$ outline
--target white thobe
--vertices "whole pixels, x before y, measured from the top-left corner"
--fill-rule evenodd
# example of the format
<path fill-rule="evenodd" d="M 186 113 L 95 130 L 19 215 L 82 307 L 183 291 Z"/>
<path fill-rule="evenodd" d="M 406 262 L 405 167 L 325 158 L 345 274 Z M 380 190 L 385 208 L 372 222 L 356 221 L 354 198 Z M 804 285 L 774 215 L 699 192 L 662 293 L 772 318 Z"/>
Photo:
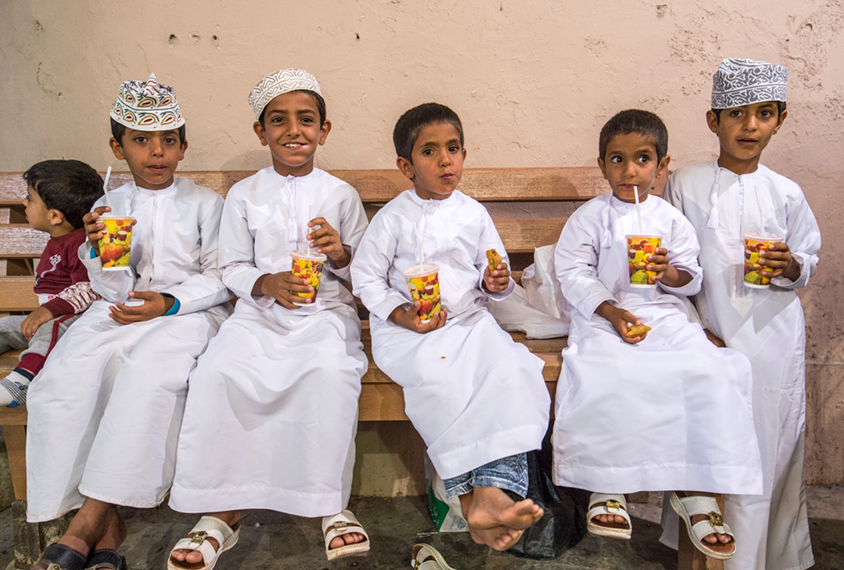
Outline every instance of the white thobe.
<path fill-rule="evenodd" d="M 555 401 L 554 454 L 554 483 L 606 493 L 666 490 L 759 493 L 762 487 L 760 458 L 752 421 L 749 362 L 740 353 L 711 345 L 700 326 L 691 322 L 684 302 L 677 296 L 694 294 L 699 290 L 702 277 L 697 261 L 699 247 L 692 225 L 677 211 L 659 197 L 650 196 L 640 205 L 645 234 L 660 235 L 672 266 L 691 274 L 691 282 L 675 289 L 659 283 L 652 289 L 632 288 L 629 284 L 627 234 L 640 234 L 636 207 L 607 194 L 594 198 L 575 211 L 566 224 L 555 250 L 555 268 L 572 322 Z M 635 345 L 624 342 L 609 321 L 594 312 L 604 301 L 627 310 L 652 329 L 645 340 Z"/>
<path fill-rule="evenodd" d="M 29 389 L 27 453 L 28 521 L 51 520 L 81 505 L 85 496 L 118 505 L 146 508 L 161 504 L 172 482 L 178 433 L 182 418 L 189 375 L 197 359 L 228 314 L 231 295 L 222 282 L 217 267 L 217 242 L 223 199 L 213 191 L 178 177 L 170 188 L 152 191 L 129 183 L 109 192 L 114 214 L 135 217 L 129 270 L 103 271 L 100 257 L 91 258 L 91 247 L 87 241 L 79 247 L 79 255 L 89 272 L 92 288 L 105 298 L 94 303 L 60 340 Z M 113 302 L 140 304 L 127 296 L 130 291 L 149 291 L 172 294 L 180 303 L 178 313 L 122 326 L 108 316 Z M 94 206 L 107 205 L 103 197 Z"/>
<path fill-rule="evenodd" d="M 492 294 L 482 286 L 484 272 L 488 264 L 485 252 L 494 247 L 507 261 L 506 252 L 490 217 L 483 205 L 456 190 L 445 200 L 423 200 L 411 189 L 391 201 L 375 215 L 353 262 L 352 273 L 355 293 L 370 311 L 373 356 L 378 367 L 403 388 L 406 413 L 428 447 L 428 455 L 441 478 L 451 478 L 498 459 L 539 448 L 548 425 L 550 400 L 542 375 L 543 362 L 498 326 L 485 307 L 486 299 L 501 300 L 514 291 L 513 280 L 506 291 Z M 416 333 L 391 322 L 388 317 L 396 307 L 410 308 L 411 296 L 402 271 L 417 264 L 419 248 L 414 227 L 419 231 L 425 263 L 438 263 L 442 307 L 448 312 L 445 327 L 425 334 Z"/>
<path fill-rule="evenodd" d="M 260 276 L 292 270 L 291 251 L 307 248 L 308 221 L 323 216 L 338 233 L 344 246 L 353 253 L 368 224 L 363 207 L 355 188 L 317 168 L 304 177 L 282 176 L 269 167 L 233 186 L 226 199 L 221 226 L 219 262 L 225 284 L 239 297 L 234 314 L 228 319 L 191 376 L 188 400 L 179 444 L 177 468 L 169 505 L 177 511 L 198 513 L 246 509 L 268 509 L 309 517 L 333 515 L 344 509 L 350 496 L 361 379 L 368 365 L 360 339 L 360 323 L 352 295 L 342 283 L 349 281 L 349 267 L 336 268 L 329 259 L 325 265 L 314 304 L 288 310 L 268 296 L 252 296 L 253 285 Z"/>
<path fill-rule="evenodd" d="M 749 357 L 753 371 L 753 408 L 764 473 L 764 496 L 727 496 L 724 516 L 737 537 L 737 554 L 724 565 L 729 570 L 789 570 L 809 568 L 814 562 L 810 542 L 803 475 L 805 418 L 805 325 L 801 302 L 793 289 L 804 287 L 816 268 L 821 239 L 816 221 L 798 185 L 760 164 L 755 172 L 740 176 L 711 162 L 680 169 L 672 175 L 664 195 L 681 210 L 697 229 L 701 245 L 700 263 L 704 270 L 704 284 L 695 301 L 705 326 L 732 348 Z M 783 277 L 775 278 L 768 289 L 751 289 L 742 285 L 744 252 L 743 233 L 761 230 L 783 236 L 800 268 L 800 277 L 793 282 Z"/>

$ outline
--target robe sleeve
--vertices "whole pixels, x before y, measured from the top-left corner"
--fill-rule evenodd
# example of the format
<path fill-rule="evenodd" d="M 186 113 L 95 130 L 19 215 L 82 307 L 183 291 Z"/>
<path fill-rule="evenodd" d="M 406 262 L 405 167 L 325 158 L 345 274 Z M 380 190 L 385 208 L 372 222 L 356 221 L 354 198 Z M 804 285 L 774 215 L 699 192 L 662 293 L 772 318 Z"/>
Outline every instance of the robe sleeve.
<path fill-rule="evenodd" d="M 372 221 L 362 239 L 351 265 L 351 272 L 354 294 L 359 297 L 368 310 L 383 321 L 388 321 L 390 315 L 397 307 L 409 304 L 409 300 L 389 285 L 389 272 L 396 255 L 398 245 L 397 234 L 391 226 L 391 221 L 379 212 Z"/>
<path fill-rule="evenodd" d="M 591 318 L 597 308 L 605 301 L 617 305 L 618 301 L 608 288 L 599 280 L 597 275 L 598 253 L 600 246 L 600 230 L 596 228 L 589 228 L 585 222 L 584 217 L 576 212 L 567 222 L 558 241 L 555 251 L 555 265 L 557 277 L 561 285 L 562 292 L 567 302 L 587 318 Z"/>
<path fill-rule="evenodd" d="M 359 244 L 367 228 L 367 217 L 362 203 L 356 191 L 352 189 L 352 196 L 345 202 L 341 212 L 340 226 L 337 230 L 344 248 L 350 255 L 353 260 Z M 351 283 L 351 262 L 342 268 L 337 268 L 334 262 L 330 258 L 326 261 L 325 268 L 342 281 Z"/>
<path fill-rule="evenodd" d="M 678 217 L 673 224 L 669 255 L 669 263 L 679 270 L 683 270 L 689 273 L 692 278 L 690 282 L 680 287 L 671 287 L 664 285 L 660 280 L 657 285 L 665 291 L 680 296 L 694 296 L 701 290 L 703 272 L 698 262 L 698 258 L 700 251 L 700 245 L 694 227 L 687 219 Z"/>
<path fill-rule="evenodd" d="M 230 300 L 232 295 L 223 283 L 218 266 L 218 245 L 220 222 L 224 201 L 220 199 L 215 199 L 206 207 L 200 209 L 201 220 L 198 220 L 200 233 L 200 273 L 191 276 L 179 284 L 160 293 L 167 293 L 178 299 L 180 305 L 176 314 L 185 314 L 206 310 Z"/>
<path fill-rule="evenodd" d="M 78 255 L 80 260 L 87 269 L 92 289 L 106 300 L 113 303 L 117 302 L 126 303 L 129 299 L 128 293 L 133 291 L 137 277 L 135 270 L 130 264 L 128 270 L 110 271 L 103 270 L 101 258 L 97 256 L 92 257 L 93 248 L 87 239 L 78 249 Z"/>
<path fill-rule="evenodd" d="M 485 252 L 490 249 L 495 249 L 503 258 L 503 262 L 510 266 L 509 258 L 492 219 L 486 211 L 483 219 L 481 232 L 479 242 L 479 247 L 474 264 L 480 273 L 480 278 L 478 284 L 481 291 L 490 299 L 497 301 L 502 301 L 511 295 L 515 289 L 515 283 L 511 276 L 507 289 L 503 291 L 494 293 L 487 290 L 484 284 L 484 277 L 485 271 L 488 266 L 488 260 Z"/>
<path fill-rule="evenodd" d="M 230 195 L 225 201 L 220 225 L 218 261 L 223 283 L 239 298 L 239 302 L 244 302 L 257 308 L 264 309 L 272 307 L 275 301 L 271 296 L 253 296 L 252 291 L 254 284 L 264 273 L 256 267 L 254 253 L 254 238 L 248 226 L 247 216 L 243 202 L 236 197 Z"/>
<path fill-rule="evenodd" d="M 817 222 L 801 191 L 798 200 L 790 205 L 787 215 L 787 228 L 786 241 L 795 260 L 799 263 L 801 271 L 798 280 L 792 281 L 784 277 L 775 278 L 771 280 L 772 285 L 788 289 L 795 289 L 805 287 L 816 270 L 818 259 L 818 254 L 821 244 L 821 236 Z"/>

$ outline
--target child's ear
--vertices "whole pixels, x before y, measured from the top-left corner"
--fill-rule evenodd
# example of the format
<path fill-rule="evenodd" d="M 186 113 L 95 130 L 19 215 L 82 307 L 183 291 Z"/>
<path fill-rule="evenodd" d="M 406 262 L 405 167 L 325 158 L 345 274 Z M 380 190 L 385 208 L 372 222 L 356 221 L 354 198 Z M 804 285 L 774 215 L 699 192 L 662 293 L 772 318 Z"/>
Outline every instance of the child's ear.
<path fill-rule="evenodd" d="M 403 157 L 399 156 L 396 163 L 399 169 L 408 179 L 412 181 L 415 176 L 415 171 L 412 163 Z"/>
<path fill-rule="evenodd" d="M 256 134 L 261 142 L 262 146 L 268 146 L 268 140 L 267 140 L 264 127 L 261 125 L 260 121 L 255 121 L 253 125 L 253 130 Z"/>
<path fill-rule="evenodd" d="M 56 209 L 49 209 L 50 221 L 51 226 L 59 226 L 63 224 L 66 220 L 64 214 L 60 211 Z"/>
<path fill-rule="evenodd" d="M 607 179 L 606 165 L 603 159 L 599 157 L 597 160 L 599 166 L 603 175 L 604 179 Z"/>
<path fill-rule="evenodd" d="M 707 124 L 711 131 L 712 132 L 717 134 L 719 129 L 719 115 L 710 109 L 706 113 L 706 118 Z"/>
<path fill-rule="evenodd" d="M 777 134 L 778 131 L 781 127 L 787 116 L 788 112 L 787 110 L 784 110 L 780 113 L 779 114 L 777 124 L 773 131 L 773 134 Z"/>
<path fill-rule="evenodd" d="M 116 140 L 114 137 L 109 139 L 109 145 L 115 157 L 119 160 L 124 160 L 124 155 L 121 143 Z"/>
<path fill-rule="evenodd" d="M 320 137 L 318 143 L 320 145 L 324 145 L 326 139 L 330 131 L 332 126 L 330 121 L 326 120 L 320 129 Z"/>
<path fill-rule="evenodd" d="M 186 139 L 182 141 L 180 148 L 180 152 L 179 161 L 183 160 L 185 156 L 185 151 L 186 151 L 188 147 L 188 143 L 187 139 Z"/>
<path fill-rule="evenodd" d="M 671 160 L 670 154 L 663 157 L 658 166 L 657 174 L 656 178 L 658 179 L 665 175 L 667 171 L 669 164 Z"/>

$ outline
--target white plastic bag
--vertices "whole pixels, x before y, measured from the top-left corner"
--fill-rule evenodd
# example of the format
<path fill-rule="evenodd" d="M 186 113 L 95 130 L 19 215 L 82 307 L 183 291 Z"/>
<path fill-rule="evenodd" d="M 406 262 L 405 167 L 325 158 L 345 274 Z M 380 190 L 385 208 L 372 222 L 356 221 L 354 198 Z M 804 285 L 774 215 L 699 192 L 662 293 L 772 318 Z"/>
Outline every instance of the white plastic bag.
<path fill-rule="evenodd" d="M 443 481 L 434 468 L 426 452 L 425 455 L 424 464 L 427 487 L 427 497 L 430 514 L 438 532 L 468 532 L 468 524 L 462 515 L 462 510 L 458 496 L 447 499 Z"/>

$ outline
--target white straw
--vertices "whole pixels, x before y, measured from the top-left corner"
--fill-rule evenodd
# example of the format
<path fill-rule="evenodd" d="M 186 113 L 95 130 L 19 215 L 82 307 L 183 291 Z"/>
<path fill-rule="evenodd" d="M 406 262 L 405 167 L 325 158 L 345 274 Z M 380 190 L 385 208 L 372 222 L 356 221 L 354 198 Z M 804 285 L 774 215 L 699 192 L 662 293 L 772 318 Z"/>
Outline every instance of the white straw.
<path fill-rule="evenodd" d="M 759 209 L 760 215 L 760 233 L 764 232 L 764 217 L 760 197 L 759 193 L 758 186 L 754 185 L 757 200 L 757 204 Z"/>
<path fill-rule="evenodd" d="M 634 186 L 635 193 L 634 198 L 637 210 L 640 234 L 644 234 L 643 226 L 641 210 L 638 191 L 638 186 Z"/>
<path fill-rule="evenodd" d="M 113 167 L 109 166 L 105 177 L 104 186 L 104 192 L 106 199 L 108 207 L 110 208 L 112 213 L 114 213 L 108 192 L 108 186 L 112 168 Z"/>
<path fill-rule="evenodd" d="M 415 222 L 413 225 L 414 231 L 416 235 L 418 243 L 418 260 L 420 266 L 424 264 L 424 259 L 422 245 L 422 241 L 421 237 Z"/>

